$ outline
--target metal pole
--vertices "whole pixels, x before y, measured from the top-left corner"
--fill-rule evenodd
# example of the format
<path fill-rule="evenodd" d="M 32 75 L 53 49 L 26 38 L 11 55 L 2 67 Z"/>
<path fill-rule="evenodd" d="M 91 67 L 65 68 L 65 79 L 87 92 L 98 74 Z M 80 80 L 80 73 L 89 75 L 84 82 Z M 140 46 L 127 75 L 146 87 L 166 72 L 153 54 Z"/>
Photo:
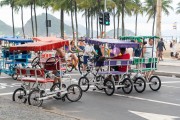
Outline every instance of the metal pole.
<path fill-rule="evenodd" d="M 106 38 L 106 25 L 104 23 L 104 38 Z M 107 0 L 105 0 L 104 3 L 104 12 L 106 12 L 106 4 Z M 103 19 L 103 21 L 104 21 L 104 20 Z"/>

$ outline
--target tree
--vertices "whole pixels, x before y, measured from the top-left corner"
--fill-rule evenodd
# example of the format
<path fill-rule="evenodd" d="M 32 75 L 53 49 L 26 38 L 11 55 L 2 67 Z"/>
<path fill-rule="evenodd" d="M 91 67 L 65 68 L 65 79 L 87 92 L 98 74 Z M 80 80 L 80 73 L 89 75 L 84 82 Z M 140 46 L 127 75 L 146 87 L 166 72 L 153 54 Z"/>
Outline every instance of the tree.
<path fill-rule="evenodd" d="M 12 21 L 13 33 L 13 37 L 15 37 L 15 33 L 14 20 L 14 9 L 15 5 L 14 4 L 14 0 L 3 0 L 3 2 L 2 0 L 0 4 L 1 6 L 10 5 L 11 9 L 12 17 Z"/>
<path fill-rule="evenodd" d="M 147 14 L 145 15 L 148 15 L 148 19 L 147 21 L 148 23 L 150 19 L 153 18 L 152 34 L 153 36 L 154 34 L 154 30 L 155 22 L 156 14 L 157 0 L 146 0 L 145 3 L 146 3 L 145 8 L 145 10 Z M 173 9 L 173 7 L 169 5 L 172 3 L 172 0 L 162 0 L 162 11 L 167 15 L 169 15 L 169 10 L 168 9 L 174 10 Z"/>
<path fill-rule="evenodd" d="M 139 14 L 143 15 L 143 9 L 144 9 L 140 0 L 136 0 L 134 1 L 136 6 L 135 5 L 133 11 L 134 9 L 135 18 L 135 36 L 137 36 L 137 26 L 138 16 Z"/>
<path fill-rule="evenodd" d="M 179 1 L 176 13 L 179 14 L 180 14 L 180 3 Z"/>
<path fill-rule="evenodd" d="M 17 7 L 18 8 L 14 10 L 19 11 L 20 8 L 21 10 L 21 21 L 22 29 L 23 37 L 25 38 L 24 24 L 24 19 L 23 15 L 24 17 L 23 9 L 23 5 L 21 1 L 22 0 L 14 0 L 14 3 Z"/>

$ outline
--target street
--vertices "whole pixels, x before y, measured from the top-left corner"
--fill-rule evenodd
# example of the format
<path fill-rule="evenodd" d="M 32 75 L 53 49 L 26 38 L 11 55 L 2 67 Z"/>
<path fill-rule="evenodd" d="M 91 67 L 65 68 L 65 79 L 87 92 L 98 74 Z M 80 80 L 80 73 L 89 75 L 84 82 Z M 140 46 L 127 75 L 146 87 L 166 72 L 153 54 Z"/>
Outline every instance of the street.
<path fill-rule="evenodd" d="M 171 77 L 160 77 L 162 81 L 162 86 L 159 92 L 154 92 L 150 89 L 148 85 L 145 91 L 141 94 L 134 91 L 128 95 L 124 94 L 121 89 L 116 91 L 116 93 L 112 96 L 108 96 L 102 91 L 97 91 L 99 90 L 94 91 L 92 90 L 93 86 L 88 92 L 84 93 L 80 101 L 78 102 L 72 103 L 67 100 L 64 103 L 60 100 L 58 101 L 54 99 L 45 100 L 43 103 L 42 108 L 48 110 L 66 114 L 66 115 L 76 117 L 74 118 L 89 120 L 115 120 L 119 119 L 126 120 L 145 120 L 143 119 L 152 120 L 180 120 L 180 95 L 179 97 L 180 91 L 180 79 Z M 9 76 L 5 75 L 0 77 L 0 97 L 6 98 L 11 100 L 13 91 L 18 87 L 21 83 L 11 79 Z M 81 76 L 78 75 L 73 76 L 77 79 Z"/>

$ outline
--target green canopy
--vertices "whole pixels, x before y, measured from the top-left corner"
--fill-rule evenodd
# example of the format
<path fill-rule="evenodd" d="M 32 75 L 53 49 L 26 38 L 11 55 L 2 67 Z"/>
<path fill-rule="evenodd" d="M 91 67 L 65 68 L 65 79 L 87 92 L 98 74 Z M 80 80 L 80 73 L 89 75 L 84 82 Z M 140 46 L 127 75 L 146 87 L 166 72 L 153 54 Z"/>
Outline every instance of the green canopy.
<path fill-rule="evenodd" d="M 143 39 L 147 39 L 151 38 L 155 39 L 159 39 L 159 37 L 155 36 L 120 36 L 119 39 L 122 40 L 137 40 L 139 42 Z"/>

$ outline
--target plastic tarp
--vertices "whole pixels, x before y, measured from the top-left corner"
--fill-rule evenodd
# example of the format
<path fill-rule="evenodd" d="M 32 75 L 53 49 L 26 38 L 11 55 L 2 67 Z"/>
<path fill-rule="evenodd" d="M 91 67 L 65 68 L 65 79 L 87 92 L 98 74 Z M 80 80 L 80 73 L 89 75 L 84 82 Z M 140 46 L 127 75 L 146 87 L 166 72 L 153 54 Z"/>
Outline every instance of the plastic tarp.
<path fill-rule="evenodd" d="M 54 50 L 61 47 L 66 46 L 70 45 L 69 44 L 69 41 L 67 40 L 61 40 L 53 41 L 53 40 L 50 42 L 39 42 L 29 43 L 21 45 L 14 46 L 10 47 L 10 51 L 15 51 L 19 50 L 26 51 L 34 51 L 36 52 L 41 51 Z"/>
<path fill-rule="evenodd" d="M 114 47 L 129 48 L 134 48 L 138 47 L 139 44 L 134 42 L 124 41 L 116 39 L 100 39 L 94 38 L 96 39 L 86 39 L 86 42 L 90 44 L 100 45 L 103 44 L 108 44 L 109 47 L 113 48 Z"/>
<path fill-rule="evenodd" d="M 12 43 L 23 43 L 32 42 L 34 41 L 30 39 L 16 38 L 12 38 L 6 37 L 8 38 L 4 37 L 2 38 L 0 38 L 0 41 L 6 41 Z"/>

